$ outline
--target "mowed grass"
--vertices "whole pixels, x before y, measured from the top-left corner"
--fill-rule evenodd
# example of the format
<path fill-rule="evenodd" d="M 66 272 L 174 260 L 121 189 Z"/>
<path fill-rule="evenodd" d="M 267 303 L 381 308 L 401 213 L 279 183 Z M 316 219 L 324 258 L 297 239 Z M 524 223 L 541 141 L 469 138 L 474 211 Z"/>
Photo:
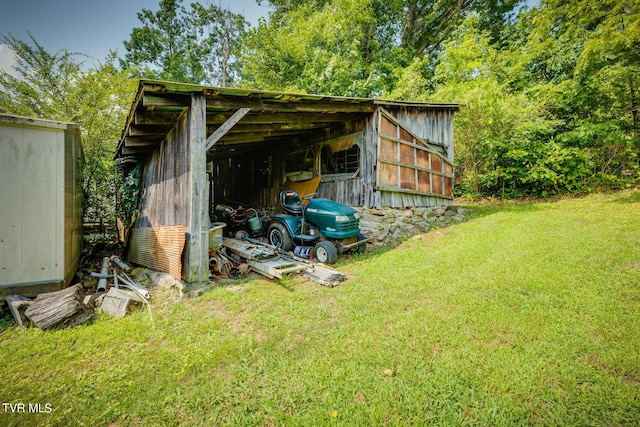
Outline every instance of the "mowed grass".
<path fill-rule="evenodd" d="M 146 309 L 120 320 L 101 315 L 89 324 L 62 331 L 21 330 L 12 326 L 0 333 L 0 401 L 50 404 L 53 412 L 36 414 L 0 412 L 1 425 L 110 425 L 114 426 L 205 425 L 356 425 L 360 426 L 397 425 L 640 425 L 640 191 L 612 195 L 514 206 L 476 206 L 470 221 L 413 238 L 393 249 L 373 251 L 360 257 L 341 259 L 338 266 L 350 279 L 334 289 L 296 278 L 275 282 L 253 279 L 237 284 L 214 287 L 198 299 L 179 300 L 169 291 L 155 296 L 152 321 Z"/>

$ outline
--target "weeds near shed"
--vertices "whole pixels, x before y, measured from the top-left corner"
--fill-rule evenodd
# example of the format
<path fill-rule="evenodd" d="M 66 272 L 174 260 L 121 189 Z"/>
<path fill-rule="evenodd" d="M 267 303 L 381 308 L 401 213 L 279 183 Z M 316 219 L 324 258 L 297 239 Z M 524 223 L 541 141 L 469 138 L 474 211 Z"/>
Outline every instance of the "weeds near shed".
<path fill-rule="evenodd" d="M 176 301 L 169 294 L 158 296 L 154 304 L 155 330 L 146 312 L 139 311 L 121 320 L 99 315 L 92 324 L 67 330 L 46 332 L 8 328 L 1 332 L 0 356 L 8 368 L 0 378 L 0 397 L 6 402 L 41 402 L 53 405 L 51 414 L 3 413 L 5 425 L 333 425 L 637 425 L 640 420 L 640 338 L 637 333 L 640 308 L 640 200 L 637 191 L 622 194 L 526 205 L 484 206 L 467 223 L 405 241 L 395 249 L 370 252 L 362 256 L 341 259 L 339 267 L 350 279 L 336 288 L 326 288 L 298 277 L 276 282 L 247 278 L 241 284 L 213 287 L 200 298 Z"/>
<path fill-rule="evenodd" d="M 8 310 L 7 308 L 7 312 L 6 312 L 2 310 L 2 305 L 0 305 L 0 333 L 1 333 L 8 328 L 12 326 L 15 326 L 15 323 L 12 317 L 12 316 Z M 6 303 L 2 304 L 6 306 Z"/>

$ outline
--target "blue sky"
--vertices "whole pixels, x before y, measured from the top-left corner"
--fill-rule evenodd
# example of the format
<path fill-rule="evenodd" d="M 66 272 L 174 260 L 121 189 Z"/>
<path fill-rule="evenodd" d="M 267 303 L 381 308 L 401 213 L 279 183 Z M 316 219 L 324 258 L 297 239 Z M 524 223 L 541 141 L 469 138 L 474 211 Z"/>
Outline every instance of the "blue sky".
<path fill-rule="evenodd" d="M 141 25 L 136 15 L 144 8 L 156 11 L 160 0 L 6 0 L 0 6 L 0 33 L 6 35 L 10 34 L 19 39 L 29 41 L 28 32 L 46 49 L 53 54 L 62 49 L 85 54 L 93 57 L 86 62 L 102 61 L 110 50 L 117 50 L 121 57 L 125 52 L 123 41 L 128 40 L 132 29 Z M 267 16 L 269 9 L 265 6 L 258 6 L 255 0 L 199 0 L 205 5 L 211 2 L 243 15 L 254 26 L 260 17 Z M 6 45 L 0 44 L 0 67 L 7 69 L 13 62 L 12 54 Z M 188 6 L 193 0 L 184 0 L 183 4 Z"/>

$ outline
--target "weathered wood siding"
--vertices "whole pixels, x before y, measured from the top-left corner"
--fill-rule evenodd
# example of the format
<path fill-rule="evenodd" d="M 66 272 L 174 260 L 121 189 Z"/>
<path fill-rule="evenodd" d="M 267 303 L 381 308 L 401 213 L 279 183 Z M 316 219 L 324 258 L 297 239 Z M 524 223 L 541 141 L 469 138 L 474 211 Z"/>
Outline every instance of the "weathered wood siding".
<path fill-rule="evenodd" d="M 208 191 L 206 173 L 206 154 L 204 147 L 206 141 L 205 108 L 204 98 L 197 95 L 192 95 L 192 107 L 181 116 L 177 124 L 146 160 L 142 180 L 139 213 L 134 226 L 138 228 L 177 225 L 185 225 L 186 239 L 182 277 L 188 282 L 208 281 L 208 238 L 207 234 L 209 226 L 208 203 Z M 129 249 L 135 251 L 141 249 L 133 247 Z"/>
<path fill-rule="evenodd" d="M 399 121 L 419 137 L 428 140 L 443 143 L 447 148 L 447 158 L 452 164 L 454 160 L 454 110 L 433 109 L 427 112 L 405 107 L 387 107 L 387 110 Z"/>
<path fill-rule="evenodd" d="M 275 207 L 278 200 L 279 190 L 282 184 L 280 169 L 282 155 L 275 149 L 271 152 L 265 151 L 262 155 L 266 157 L 272 156 L 271 175 L 271 187 L 265 187 L 265 183 L 257 182 L 252 178 L 255 166 L 251 160 L 251 156 L 247 155 L 216 159 L 212 163 L 212 198 L 214 206 L 220 204 L 233 206 L 242 205 L 246 207 Z"/>
<path fill-rule="evenodd" d="M 377 148 L 376 194 L 373 207 L 398 207 L 451 205 L 453 196 L 453 167 L 451 161 L 423 145 L 417 138 L 444 144 L 448 155 L 451 151 L 453 122 L 448 120 L 448 116 L 440 111 L 422 112 L 414 112 L 408 109 L 395 109 L 397 117 L 380 109 L 377 113 L 378 133 L 373 143 Z M 436 125 L 437 129 L 430 128 Z M 451 126 L 450 130 L 445 128 Z"/>
<path fill-rule="evenodd" d="M 189 137 L 187 122 L 188 113 L 185 113 L 174 128 L 146 160 L 142 177 L 139 211 L 134 227 L 151 227 L 184 224 L 188 223 L 191 209 L 191 203 L 188 194 L 190 186 L 189 157 L 188 143 Z"/>
<path fill-rule="evenodd" d="M 318 196 L 321 197 L 330 199 L 349 206 L 363 206 L 364 202 L 363 179 L 361 178 L 351 178 L 351 179 L 335 181 L 323 182 L 318 186 Z"/>

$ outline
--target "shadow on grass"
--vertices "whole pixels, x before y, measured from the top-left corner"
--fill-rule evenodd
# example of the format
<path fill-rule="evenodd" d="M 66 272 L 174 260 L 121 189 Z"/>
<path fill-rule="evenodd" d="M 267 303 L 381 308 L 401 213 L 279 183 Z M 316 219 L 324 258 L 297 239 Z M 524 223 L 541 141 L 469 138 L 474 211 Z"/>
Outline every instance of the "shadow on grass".
<path fill-rule="evenodd" d="M 469 222 L 493 215 L 506 212 L 526 212 L 537 211 L 544 208 L 540 204 L 558 201 L 549 199 L 542 200 L 538 199 L 534 200 L 529 199 L 525 200 L 515 200 L 496 201 L 496 200 L 462 203 L 457 205 L 472 212 L 466 216 L 466 220 L 463 223 Z M 443 231 L 450 227 L 461 224 L 454 221 L 447 226 L 434 228 L 427 231 L 421 231 L 411 235 L 407 235 L 388 241 L 384 246 L 376 246 L 368 245 L 366 252 L 362 254 L 352 254 L 340 256 L 334 267 L 338 269 L 343 266 L 349 266 L 360 262 L 378 258 L 388 252 L 395 250 L 407 241 L 420 234 L 429 234 L 434 233 L 439 230 Z"/>
<path fill-rule="evenodd" d="M 286 276 L 281 279 L 277 279 L 271 280 L 271 282 L 281 287 L 285 290 L 291 293 L 295 293 L 295 289 L 291 286 L 290 281 L 292 280 L 292 276 Z"/>
<path fill-rule="evenodd" d="M 640 203 L 640 189 L 633 190 L 627 191 L 617 194 L 610 202 L 617 203 Z"/>

